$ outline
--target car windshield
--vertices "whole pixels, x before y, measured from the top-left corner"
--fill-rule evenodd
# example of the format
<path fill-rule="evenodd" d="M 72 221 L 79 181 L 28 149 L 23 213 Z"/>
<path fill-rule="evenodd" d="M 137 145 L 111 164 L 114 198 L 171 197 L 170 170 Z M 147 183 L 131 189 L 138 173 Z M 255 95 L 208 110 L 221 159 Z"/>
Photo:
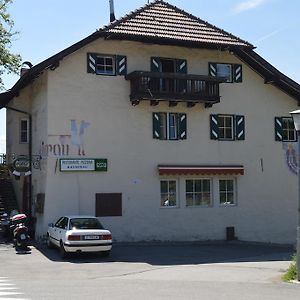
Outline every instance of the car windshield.
<path fill-rule="evenodd" d="M 103 227 L 99 220 L 95 218 L 72 218 L 74 219 L 70 219 L 70 229 L 74 230 L 75 229 L 103 229 Z"/>

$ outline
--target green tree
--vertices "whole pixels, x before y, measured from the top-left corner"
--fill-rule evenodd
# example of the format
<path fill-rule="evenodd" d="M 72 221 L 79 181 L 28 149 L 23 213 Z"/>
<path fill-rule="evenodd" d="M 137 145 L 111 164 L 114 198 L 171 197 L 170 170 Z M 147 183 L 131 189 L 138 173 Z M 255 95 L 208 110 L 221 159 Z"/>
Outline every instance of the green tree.
<path fill-rule="evenodd" d="M 13 0 L 0 0 L 0 89 L 4 88 L 3 80 L 2 77 L 4 73 L 18 73 L 21 63 L 21 56 L 17 54 L 13 54 L 10 50 L 13 38 L 15 36 L 19 33 L 13 30 L 14 23 L 10 15 L 7 11 L 8 6 L 12 3 Z"/>

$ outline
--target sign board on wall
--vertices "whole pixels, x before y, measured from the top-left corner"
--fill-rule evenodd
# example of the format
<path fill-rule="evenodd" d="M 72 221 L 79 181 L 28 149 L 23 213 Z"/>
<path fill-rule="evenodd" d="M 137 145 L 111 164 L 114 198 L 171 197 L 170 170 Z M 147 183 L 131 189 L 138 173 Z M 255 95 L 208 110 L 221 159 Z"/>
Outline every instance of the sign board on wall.
<path fill-rule="evenodd" d="M 87 171 L 99 171 L 106 172 L 107 170 L 107 159 L 100 159 L 102 158 L 96 159 L 90 159 L 84 158 L 86 159 L 60 159 L 60 171 L 62 172 L 66 172 Z"/>
<path fill-rule="evenodd" d="M 26 156 L 19 156 L 14 160 L 12 165 L 13 169 L 13 174 L 16 176 L 26 176 L 31 175 L 30 166 L 30 161 L 28 157 Z"/>

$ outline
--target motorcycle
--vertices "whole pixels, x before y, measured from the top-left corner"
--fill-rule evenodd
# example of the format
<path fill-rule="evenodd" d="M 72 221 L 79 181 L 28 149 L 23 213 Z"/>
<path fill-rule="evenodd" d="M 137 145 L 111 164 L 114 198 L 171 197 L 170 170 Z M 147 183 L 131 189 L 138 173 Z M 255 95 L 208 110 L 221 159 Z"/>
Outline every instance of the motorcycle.
<path fill-rule="evenodd" d="M 10 226 L 13 237 L 14 246 L 17 252 L 26 252 L 26 253 L 31 251 L 32 250 L 28 247 L 30 238 L 28 234 L 28 227 L 26 226 L 27 216 L 24 214 L 17 214 L 12 217 L 11 218 L 11 224 Z"/>

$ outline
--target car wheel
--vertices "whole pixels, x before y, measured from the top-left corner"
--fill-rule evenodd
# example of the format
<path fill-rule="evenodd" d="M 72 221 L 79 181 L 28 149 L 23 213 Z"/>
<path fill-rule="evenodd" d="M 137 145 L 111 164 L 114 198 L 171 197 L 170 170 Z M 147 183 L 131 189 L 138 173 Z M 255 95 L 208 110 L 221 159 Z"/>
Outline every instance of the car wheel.
<path fill-rule="evenodd" d="M 50 237 L 48 233 L 47 235 L 47 239 L 46 244 L 47 242 L 47 248 L 49 249 L 53 249 L 54 247 L 50 239 Z"/>
<path fill-rule="evenodd" d="M 110 254 L 110 250 L 106 251 L 101 251 L 101 256 L 106 257 L 108 257 Z"/>
<path fill-rule="evenodd" d="M 63 247 L 63 243 L 64 242 L 60 241 L 60 249 L 59 247 L 60 251 L 60 255 L 62 259 L 65 259 L 66 258 L 68 253 L 66 252 L 64 246 Z"/>

